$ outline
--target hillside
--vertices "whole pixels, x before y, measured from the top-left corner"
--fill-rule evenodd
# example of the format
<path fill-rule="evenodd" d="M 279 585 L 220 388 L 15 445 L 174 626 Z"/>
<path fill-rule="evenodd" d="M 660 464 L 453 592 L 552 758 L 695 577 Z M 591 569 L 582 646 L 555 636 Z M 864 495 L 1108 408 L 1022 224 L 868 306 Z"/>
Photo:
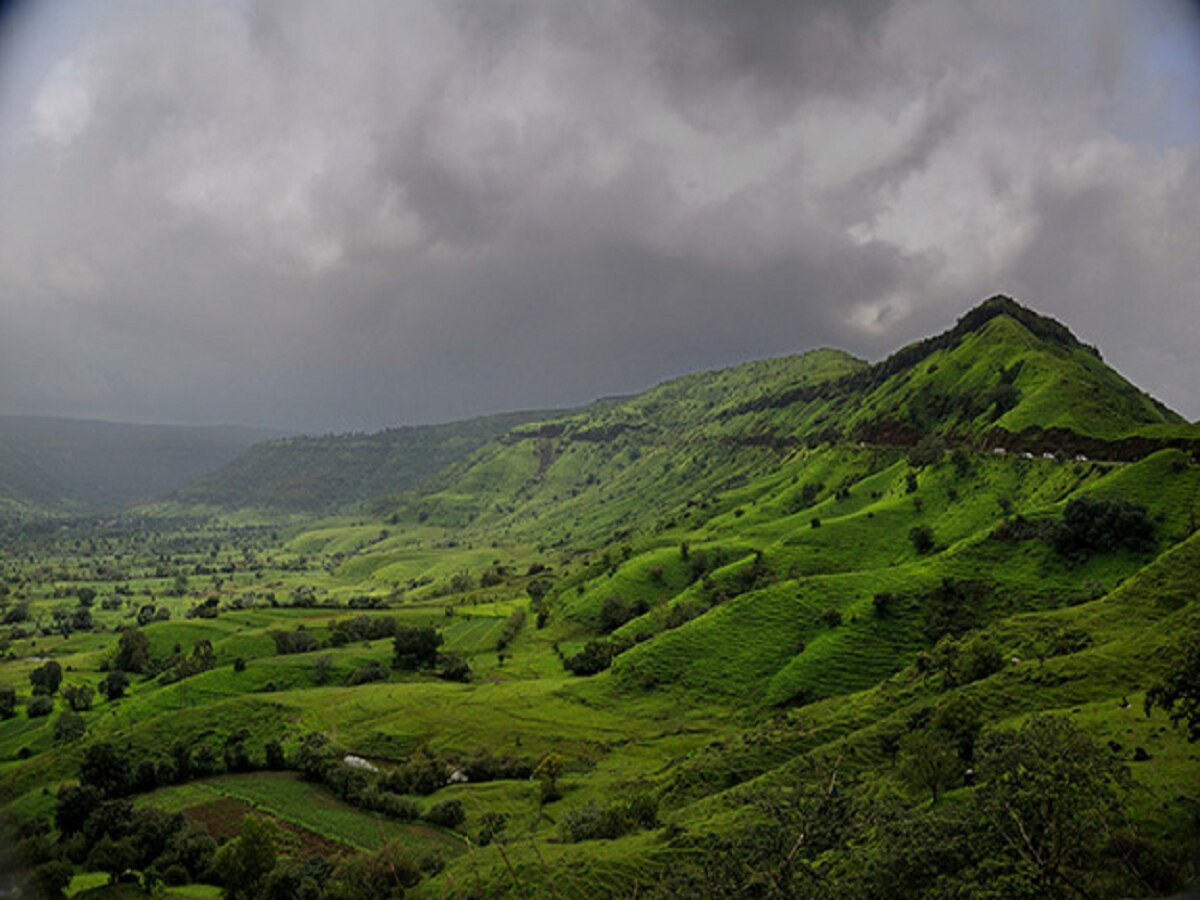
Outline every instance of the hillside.
<path fill-rule="evenodd" d="M 120 520 L 101 530 L 5 534 L 1 689 L 12 687 L 13 715 L 0 723 L 0 805 L 24 824 L 23 858 L 45 877 L 56 859 L 75 889 L 98 883 L 111 868 L 162 871 L 202 892 L 230 882 L 234 821 L 251 812 L 270 824 L 280 856 L 268 878 L 308 880 L 313 897 L 384 897 L 402 876 L 407 896 L 426 897 L 1114 898 L 1183 895 L 1200 884 L 1200 750 L 1188 728 L 1186 687 L 1200 661 L 1200 471 L 1191 427 L 1123 379 L 1059 324 L 1001 298 L 973 310 L 952 329 L 871 365 L 830 349 L 694 375 L 569 413 L 505 424 L 418 487 L 359 508 L 352 517 L 297 521 L 288 529 Z M 64 696 L 35 698 L 47 658 L 60 665 L 65 684 L 105 687 L 72 719 Z M 372 496 L 365 467 L 329 500 Z M 81 624 L 70 601 L 88 588 L 101 598 Z M 146 832 L 145 851 L 127 861 L 111 848 Z"/>
<path fill-rule="evenodd" d="M 289 512 L 324 512 L 416 487 L 441 469 L 527 421 L 556 414 L 552 412 L 516 412 L 439 425 L 399 427 L 369 434 L 288 437 L 260 443 L 217 471 L 210 472 L 172 494 L 168 500 L 185 508 L 234 509 L 248 508 Z"/>
<path fill-rule="evenodd" d="M 804 448 L 841 444 L 909 448 L 926 435 L 939 436 L 950 445 L 1041 455 L 1048 452 L 1106 460 L 1135 460 L 1172 445 L 1195 453 L 1200 447 L 1200 432 L 1127 381 L 1060 325 L 1005 298 L 992 298 L 969 313 L 948 332 L 907 347 L 871 366 L 838 351 L 826 350 L 689 376 L 603 408 L 520 428 L 445 472 L 394 508 L 405 518 L 449 526 L 484 525 L 507 535 L 539 535 L 546 544 L 597 540 L 623 530 L 697 518 L 705 496 L 778 468 L 780 462 Z M 654 493 L 653 512 L 646 510 L 644 497 Z"/>
<path fill-rule="evenodd" d="M 228 463 L 257 441 L 276 436 L 277 432 L 252 428 L 140 425 L 28 416 L 0 416 L 0 513 L 68 512 L 87 513 L 110 511 L 174 490 L 201 474 Z"/>

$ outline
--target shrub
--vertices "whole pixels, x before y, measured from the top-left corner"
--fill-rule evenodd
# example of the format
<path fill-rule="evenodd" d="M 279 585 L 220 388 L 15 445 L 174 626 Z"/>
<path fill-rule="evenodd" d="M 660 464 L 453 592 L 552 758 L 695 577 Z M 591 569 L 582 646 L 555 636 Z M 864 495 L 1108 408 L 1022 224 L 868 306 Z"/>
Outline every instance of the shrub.
<path fill-rule="evenodd" d="M 641 599 L 630 601 L 622 597 L 614 595 L 606 598 L 602 604 L 599 620 L 600 630 L 605 633 L 611 633 L 633 619 L 644 614 L 648 609 L 647 603 Z"/>
<path fill-rule="evenodd" d="M 940 462 L 946 451 L 945 441 L 936 435 L 926 435 L 909 451 L 907 459 L 910 466 L 917 468 L 934 465 Z"/>
<path fill-rule="evenodd" d="M 842 614 L 836 609 L 831 607 L 826 609 L 822 614 L 822 618 L 826 625 L 832 628 L 840 626 L 843 621 Z"/>
<path fill-rule="evenodd" d="M 518 609 L 509 616 L 497 640 L 496 649 L 501 652 L 506 649 L 516 637 L 524 626 L 527 616 L 525 609 Z M 530 593 L 534 593 L 531 588 Z"/>
<path fill-rule="evenodd" d="M 16 713 L 17 697 L 15 689 L 11 686 L 0 686 L 0 720 L 5 720 L 13 718 Z"/>
<path fill-rule="evenodd" d="M 1073 499 L 1066 506 L 1060 526 L 1056 529 L 1053 539 L 1055 549 L 1064 556 L 1084 557 L 1094 552 L 1111 552 L 1124 547 L 1139 553 L 1152 549 L 1154 542 L 1154 524 L 1144 507 L 1121 500 L 1097 499 L 1085 496 Z"/>
<path fill-rule="evenodd" d="M 397 627 L 396 619 L 390 617 L 359 616 L 349 619 L 336 621 L 331 627 L 330 642 L 337 647 L 353 642 L 374 640 L 394 637 Z"/>
<path fill-rule="evenodd" d="M 65 711 L 58 716 L 54 728 L 54 740 L 59 743 L 67 743 L 75 741 L 82 737 L 86 731 L 86 726 L 82 717 L 78 713 L 71 711 Z"/>
<path fill-rule="evenodd" d="M 113 661 L 113 668 L 120 671 L 140 673 L 144 672 L 150 661 L 150 648 L 149 641 L 145 634 L 138 628 L 130 628 L 122 632 L 118 642 L 118 648 Z"/>
<path fill-rule="evenodd" d="M 479 846 L 487 847 L 493 840 L 502 840 L 508 821 L 508 814 L 497 812 L 485 812 L 480 819 L 480 828 L 477 834 L 476 841 Z"/>
<path fill-rule="evenodd" d="M 460 653 L 445 653 L 438 656 L 438 677 L 442 680 L 465 683 L 469 681 L 472 673 L 467 660 Z"/>
<path fill-rule="evenodd" d="M 934 535 L 930 526 L 926 525 L 920 525 L 911 529 L 908 536 L 918 554 L 924 555 L 932 551 L 935 546 Z"/>
<path fill-rule="evenodd" d="M 190 879 L 187 869 L 182 865 L 178 863 L 173 863 L 164 869 L 161 876 L 164 884 L 171 887 L 176 887 L 186 885 Z"/>
<path fill-rule="evenodd" d="M 899 597 L 893 593 L 887 592 L 878 592 L 873 597 L 873 606 L 876 616 L 880 618 L 887 618 L 891 616 L 899 604 Z"/>
<path fill-rule="evenodd" d="M 129 685 L 129 679 L 125 672 L 119 670 L 108 673 L 99 686 L 99 691 L 111 702 L 122 698 Z"/>
<path fill-rule="evenodd" d="M 270 635 L 275 643 L 277 655 L 286 655 L 309 652 L 319 649 L 320 643 L 317 637 L 302 627 L 294 631 L 271 631 Z"/>
<path fill-rule="evenodd" d="M 53 711 L 54 705 L 53 699 L 49 695 L 41 694 L 37 694 L 30 697 L 26 704 L 26 711 L 29 718 L 35 718 L 48 716 Z"/>
<path fill-rule="evenodd" d="M 437 650 L 443 640 L 441 635 L 431 626 L 423 627 L 397 627 L 393 642 L 395 668 L 413 670 L 424 668 L 433 668 L 437 662 Z"/>
<path fill-rule="evenodd" d="M 415 794 L 428 795 L 446 785 L 447 778 L 446 765 L 424 746 L 416 752 L 401 766 L 384 772 L 379 779 L 381 789 L 400 794 Z"/>
<path fill-rule="evenodd" d="M 388 671 L 379 661 L 373 661 L 365 665 L 354 669 L 345 677 L 344 682 L 347 686 L 355 686 L 385 680 L 388 676 Z M 318 684 L 325 682 L 318 680 Z"/>
<path fill-rule="evenodd" d="M 62 680 L 62 669 L 58 662 L 51 660 L 36 668 L 29 673 L 29 679 L 34 693 L 52 695 L 57 692 Z"/>
<path fill-rule="evenodd" d="M 960 642 L 951 636 L 943 637 L 934 648 L 930 658 L 930 667 L 943 673 L 947 686 L 956 686 L 968 684 L 990 676 L 1003 668 L 1004 660 L 1000 650 L 990 638 L 980 635 L 968 641 Z"/>
<path fill-rule="evenodd" d="M 286 768 L 286 759 L 282 745 L 276 740 L 269 740 L 264 745 L 264 752 L 267 769 L 280 770 Z"/>
<path fill-rule="evenodd" d="M 458 828 L 465 820 L 465 813 L 461 800 L 453 799 L 433 804 L 427 811 L 424 816 L 425 821 L 435 825 L 451 829 Z"/>
<path fill-rule="evenodd" d="M 72 711 L 79 712 L 91 710 L 93 699 L 95 693 L 94 689 L 87 685 L 78 685 L 72 684 L 62 687 L 62 696 Z"/>
<path fill-rule="evenodd" d="M 588 641 L 581 651 L 564 660 L 564 668 L 576 675 L 585 676 L 596 674 L 609 668 L 613 658 L 613 647 L 608 641 Z"/>
<path fill-rule="evenodd" d="M 421 818 L 419 805 L 409 799 L 389 791 L 377 791 L 377 810 L 393 818 L 413 821 Z"/>
<path fill-rule="evenodd" d="M 600 806 L 590 801 L 563 814 L 560 824 L 560 836 L 563 841 L 571 843 L 587 840 L 618 838 L 633 831 L 655 827 L 657 823 L 658 800 L 647 794 L 636 794 L 627 801 Z"/>

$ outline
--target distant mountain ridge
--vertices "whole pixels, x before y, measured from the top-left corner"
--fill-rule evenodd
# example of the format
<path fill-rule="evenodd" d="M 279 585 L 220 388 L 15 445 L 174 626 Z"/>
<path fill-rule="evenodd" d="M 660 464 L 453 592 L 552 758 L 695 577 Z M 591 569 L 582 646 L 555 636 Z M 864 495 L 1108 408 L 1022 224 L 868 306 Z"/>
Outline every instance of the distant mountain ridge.
<path fill-rule="evenodd" d="M 260 443 L 219 469 L 206 474 L 164 498 L 168 508 L 181 506 L 223 510 L 250 508 L 278 512 L 327 512 L 367 500 L 415 488 L 440 470 L 526 422 L 562 414 L 558 411 L 526 411 L 492 415 L 444 424 L 399 427 L 372 433 L 286 437 Z"/>
<path fill-rule="evenodd" d="M 768 463 L 762 456 L 798 446 L 845 442 L 910 446 L 926 435 L 1016 451 L 1057 451 L 1133 460 L 1166 446 L 1200 452 L 1200 429 L 1127 381 L 1066 326 L 1002 295 L 971 308 L 950 329 L 902 348 L 873 364 L 840 350 L 822 349 L 681 376 L 636 395 L 605 398 L 581 409 L 516 412 L 430 426 L 408 426 L 367 434 L 286 437 L 257 442 L 227 431 L 160 428 L 151 455 L 134 455 L 125 469 L 79 463 L 79 447 L 94 446 L 105 425 L 92 422 L 90 434 L 11 417 L 8 432 L 0 423 L 0 497 L 26 505 L 87 510 L 158 498 L 151 509 L 168 513 L 226 512 L 251 509 L 271 513 L 329 513 L 362 503 L 412 510 L 446 524 L 513 512 L 539 493 L 566 501 L 619 474 L 625 482 L 653 479 L 642 456 L 671 447 L 673 467 L 688 447 L 718 444 L 741 448 L 742 458 L 727 461 L 731 470 Z M 5 447 L 5 434 L 25 434 Z"/>
<path fill-rule="evenodd" d="M 236 426 L 196 426 L 146 425 L 36 416 L 0 415 L 0 515 L 43 512 L 86 513 L 109 511 L 174 490 L 203 473 L 223 465 L 257 442 L 281 434 L 277 431 Z"/>

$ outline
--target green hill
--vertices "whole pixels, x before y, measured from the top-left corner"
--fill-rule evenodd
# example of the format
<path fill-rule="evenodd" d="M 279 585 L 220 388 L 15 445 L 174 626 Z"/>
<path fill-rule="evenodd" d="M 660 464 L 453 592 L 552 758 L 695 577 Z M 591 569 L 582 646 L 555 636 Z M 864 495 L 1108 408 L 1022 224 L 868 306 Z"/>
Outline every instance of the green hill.
<path fill-rule="evenodd" d="M 160 869 L 180 857 L 163 831 L 187 822 L 223 842 L 250 811 L 272 824 L 281 856 L 271 878 L 311 877 L 314 896 L 381 896 L 402 876 L 412 897 L 1184 897 L 1200 883 L 1200 752 L 1187 727 L 1200 651 L 1200 474 L 1194 428 L 1125 381 L 1063 327 L 1005 299 L 992 299 L 947 331 L 871 365 L 830 349 L 690 376 L 574 412 L 500 423 L 430 478 L 382 485 L 355 461 L 356 479 L 329 483 L 328 505 L 375 498 L 348 517 L 292 520 L 288 529 L 132 520 L 3 534 L 1 683 L 18 701 L 0 728 L 0 805 L 24 824 L 18 852 L 41 875 L 59 862 L 82 887 L 122 861 L 112 846 L 144 835 Z M 66 683 L 95 685 L 130 663 L 134 621 L 144 639 L 124 697 L 99 698 L 73 722 L 61 698 L 36 700 L 31 688 L 47 658 L 60 664 Z M 100 758 L 118 801 L 78 814 L 100 798 L 71 788 Z M 220 863 L 172 873 L 205 891 L 245 870 Z M 77 628 L 74 596 L 103 597 Z M 441 639 L 423 655 L 420 635 Z"/>
<path fill-rule="evenodd" d="M 1200 450 L 1200 432 L 1102 363 L 1097 352 L 1079 343 L 1065 327 L 1003 298 L 993 298 L 963 317 L 951 331 L 903 349 L 879 363 L 867 365 L 840 351 L 826 350 L 688 376 L 627 400 L 520 428 L 445 471 L 396 507 L 403 517 L 443 525 L 485 524 L 505 535 L 541 535 L 545 544 L 597 539 L 626 529 L 694 518 L 706 496 L 772 470 L 797 449 L 842 443 L 908 448 L 925 436 L 939 436 L 951 445 L 1040 455 L 1054 453 L 1105 460 L 1140 458 L 1168 446 Z M 646 515 L 645 496 L 653 494 L 656 522 Z"/>
<path fill-rule="evenodd" d="M 197 507 L 227 510 L 246 508 L 292 512 L 324 512 L 415 487 L 440 470 L 516 426 L 554 413 L 516 412 L 439 425 L 401 427 L 368 434 L 286 437 L 257 444 L 228 464 L 195 480 L 170 496 L 168 500 L 185 508 Z"/>

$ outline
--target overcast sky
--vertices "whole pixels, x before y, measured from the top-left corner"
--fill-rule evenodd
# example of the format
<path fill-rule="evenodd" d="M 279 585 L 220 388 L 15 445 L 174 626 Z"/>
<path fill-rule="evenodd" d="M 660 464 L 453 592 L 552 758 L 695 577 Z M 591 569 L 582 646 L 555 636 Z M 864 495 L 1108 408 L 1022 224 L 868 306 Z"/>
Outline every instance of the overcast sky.
<path fill-rule="evenodd" d="M 0 410 L 145 421 L 262 424 L 317 431 L 443 420 L 492 410 L 569 405 L 644 388 L 672 375 L 831 344 L 871 358 L 939 329 L 987 296 L 1002 291 L 1063 320 L 1129 378 L 1193 419 L 1200 413 L 1200 22 L 1195 2 L 788 0 L 477 0 L 348 0 L 41 0 L 2 6 L 0 17 Z"/>

